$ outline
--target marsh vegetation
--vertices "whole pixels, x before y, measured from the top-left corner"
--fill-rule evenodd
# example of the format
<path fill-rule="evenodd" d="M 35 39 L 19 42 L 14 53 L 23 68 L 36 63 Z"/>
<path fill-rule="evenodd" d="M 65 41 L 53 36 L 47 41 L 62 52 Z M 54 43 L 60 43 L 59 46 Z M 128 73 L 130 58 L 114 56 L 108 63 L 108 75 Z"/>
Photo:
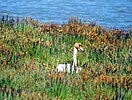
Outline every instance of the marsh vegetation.
<path fill-rule="evenodd" d="M 46 23 L 39 23 L 35 21 L 30 18 L 20 19 L 19 17 L 16 19 L 11 18 L 7 20 L 4 17 L 0 19 L 0 99 L 55 99 L 64 100 L 62 99 L 71 100 L 75 99 L 96 100 L 130 100 L 132 97 L 132 37 L 131 32 L 125 32 L 121 30 L 117 29 L 115 30 L 111 29 L 107 30 L 102 28 L 101 26 L 89 23 L 89 24 L 76 18 L 71 18 L 68 23 L 64 23 L 60 25 L 54 23 L 50 24 Z M 55 73 L 54 70 L 58 63 L 63 63 L 72 60 L 73 46 L 75 42 L 81 42 L 85 50 L 83 54 L 78 52 L 78 66 L 85 67 L 79 74 L 74 73 Z"/>

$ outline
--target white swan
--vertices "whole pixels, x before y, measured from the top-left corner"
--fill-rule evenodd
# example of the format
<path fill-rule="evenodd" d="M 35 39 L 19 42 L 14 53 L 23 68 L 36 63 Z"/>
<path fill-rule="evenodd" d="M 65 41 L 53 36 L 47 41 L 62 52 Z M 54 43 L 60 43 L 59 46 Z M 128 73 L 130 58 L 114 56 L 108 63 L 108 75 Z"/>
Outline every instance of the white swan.
<path fill-rule="evenodd" d="M 81 51 L 84 52 L 84 48 L 83 50 L 82 45 L 81 43 L 75 43 L 74 46 L 73 56 L 73 60 L 72 64 L 66 63 L 68 64 L 58 64 L 55 70 L 57 72 L 68 72 L 68 73 L 72 72 L 72 74 L 75 70 L 76 73 L 80 72 L 78 71 L 83 69 L 82 68 L 78 68 L 77 65 L 77 51 Z"/>

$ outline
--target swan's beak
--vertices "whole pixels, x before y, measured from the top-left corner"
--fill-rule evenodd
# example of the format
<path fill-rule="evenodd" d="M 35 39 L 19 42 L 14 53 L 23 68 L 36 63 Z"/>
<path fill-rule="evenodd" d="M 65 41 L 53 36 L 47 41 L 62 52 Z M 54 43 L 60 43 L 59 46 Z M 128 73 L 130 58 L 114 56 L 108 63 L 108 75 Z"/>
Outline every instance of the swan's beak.
<path fill-rule="evenodd" d="M 81 46 L 80 49 L 83 53 L 84 51 L 84 50 Z"/>

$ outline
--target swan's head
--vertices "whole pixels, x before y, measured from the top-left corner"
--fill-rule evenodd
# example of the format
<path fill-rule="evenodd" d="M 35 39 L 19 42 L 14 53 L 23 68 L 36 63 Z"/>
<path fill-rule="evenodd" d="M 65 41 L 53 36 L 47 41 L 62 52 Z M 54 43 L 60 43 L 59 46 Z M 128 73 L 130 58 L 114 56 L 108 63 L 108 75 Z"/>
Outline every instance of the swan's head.
<path fill-rule="evenodd" d="M 82 44 L 77 42 L 77 43 L 74 44 L 74 47 L 79 51 L 85 52 L 84 51 L 83 47 L 82 49 Z"/>

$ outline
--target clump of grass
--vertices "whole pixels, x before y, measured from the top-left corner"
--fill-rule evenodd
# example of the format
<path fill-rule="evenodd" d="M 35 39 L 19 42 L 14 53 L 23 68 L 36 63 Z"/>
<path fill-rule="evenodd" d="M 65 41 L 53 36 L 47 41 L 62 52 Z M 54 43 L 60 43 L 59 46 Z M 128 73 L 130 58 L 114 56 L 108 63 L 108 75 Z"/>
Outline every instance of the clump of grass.
<path fill-rule="evenodd" d="M 100 26 L 86 23 L 76 18 L 71 18 L 68 23 L 63 23 L 62 25 L 54 24 L 39 23 L 31 18 L 21 19 L 19 17 L 16 19 L 12 18 L 6 19 L 3 17 L 0 21 L 0 99 L 49 99 L 109 99 L 107 100 L 116 99 L 130 99 L 132 92 L 132 75 L 131 50 L 132 44 L 131 31 L 127 32 L 118 29 L 114 30 L 110 29 L 108 30 L 104 29 Z M 66 61 L 72 60 L 72 53 L 73 49 L 72 47 L 75 42 L 81 42 L 85 48 L 85 52 L 82 54 L 79 53 L 78 66 L 85 67 L 81 73 L 77 74 L 63 73 L 56 73 L 53 71 L 58 63 L 63 63 Z"/>

